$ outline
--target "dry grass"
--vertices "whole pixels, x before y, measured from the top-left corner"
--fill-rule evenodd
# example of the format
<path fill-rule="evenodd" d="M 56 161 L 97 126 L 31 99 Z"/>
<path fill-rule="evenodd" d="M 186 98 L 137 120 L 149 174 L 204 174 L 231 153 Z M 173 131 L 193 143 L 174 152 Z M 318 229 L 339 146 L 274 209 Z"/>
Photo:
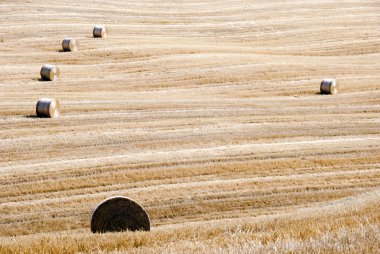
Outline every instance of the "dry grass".
<path fill-rule="evenodd" d="M 380 192 L 378 190 L 347 198 L 337 202 L 330 202 L 292 212 L 280 213 L 272 215 L 259 216 L 254 218 L 226 219 L 214 221 L 163 226 L 156 228 L 151 232 L 128 233 L 112 233 L 100 235 L 96 235 L 81 231 L 72 233 L 66 232 L 22 237 L 6 238 L 0 251 L 4 253 L 10 253 L 14 251 L 24 253 L 45 253 L 110 252 L 115 253 L 133 249 L 137 252 L 156 252 L 170 253 L 174 252 L 221 253 L 245 253 L 254 251 L 260 253 L 275 253 L 279 251 L 288 253 L 301 252 L 340 253 L 377 252 L 379 248 L 380 232 L 379 224 L 380 220 L 379 205 Z"/>
<path fill-rule="evenodd" d="M 48 10 L 42 0 L 4 1 L 0 3 L 0 153 L 0 253 L 151 252 L 218 252 L 238 253 L 255 251 L 259 253 L 296 252 L 377 253 L 379 249 L 380 133 L 380 29 L 380 5 L 374 1 L 221 1 L 199 0 L 184 4 L 177 1 L 83 1 L 74 3 L 52 1 Z M 150 215 L 152 232 L 136 233 L 90 234 L 91 210 L 102 200 L 115 195 L 128 196 L 141 204 Z M 35 119 L 35 103 L 40 96 L 60 99 L 62 116 L 55 119 Z M 60 65 L 61 75 L 59 82 L 39 82 L 39 68 L 46 63 Z M 323 77 L 337 78 L 340 93 L 336 96 L 319 95 L 319 84 Z M 60 52 L 62 39 L 67 37 L 78 38 L 80 51 L 67 53 Z M 106 24 L 109 36 L 103 40 L 91 38 L 94 24 Z"/>

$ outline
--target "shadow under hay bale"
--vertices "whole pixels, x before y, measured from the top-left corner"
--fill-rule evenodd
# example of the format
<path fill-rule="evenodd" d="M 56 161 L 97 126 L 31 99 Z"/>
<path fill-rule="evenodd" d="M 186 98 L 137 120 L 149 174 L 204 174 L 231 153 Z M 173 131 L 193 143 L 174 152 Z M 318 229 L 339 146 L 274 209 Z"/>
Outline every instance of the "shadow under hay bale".
<path fill-rule="evenodd" d="M 22 117 L 25 118 L 31 118 L 29 119 L 40 118 L 36 115 L 26 115 Z"/>
<path fill-rule="evenodd" d="M 78 49 L 78 41 L 75 39 L 69 38 L 65 38 L 62 42 L 62 47 L 63 51 L 68 52 L 73 51 L 77 51 Z"/>
<path fill-rule="evenodd" d="M 330 94 L 334 95 L 338 93 L 338 87 L 337 83 L 335 79 L 334 79 L 327 78 L 323 79 L 320 85 L 320 94 Z"/>
<path fill-rule="evenodd" d="M 150 231 L 150 223 L 149 216 L 141 206 L 134 201 L 128 198 L 120 196 L 115 196 L 117 197 L 112 197 L 100 203 L 93 211 L 91 219 L 91 231 L 94 233 L 116 232 L 125 231 Z"/>
<path fill-rule="evenodd" d="M 47 64 L 43 65 L 43 66 L 40 71 L 41 79 L 43 81 L 53 81 L 58 80 L 58 79 L 60 75 L 60 69 L 57 67 L 53 65 Z"/>
<path fill-rule="evenodd" d="M 93 37 L 100 38 L 106 38 L 107 36 L 107 30 L 105 26 L 97 25 L 96 25 L 93 30 Z"/>
<path fill-rule="evenodd" d="M 57 117 L 60 115 L 60 104 L 58 100 L 46 98 L 43 98 L 39 99 L 36 105 L 36 113 L 37 117 L 46 117 L 50 118 Z"/>

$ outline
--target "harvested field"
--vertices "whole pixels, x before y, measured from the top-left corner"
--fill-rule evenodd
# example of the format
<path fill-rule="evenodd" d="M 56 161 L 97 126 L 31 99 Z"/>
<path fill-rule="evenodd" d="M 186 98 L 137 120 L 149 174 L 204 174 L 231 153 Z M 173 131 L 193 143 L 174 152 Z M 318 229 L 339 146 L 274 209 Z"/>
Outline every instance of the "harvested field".
<path fill-rule="evenodd" d="M 49 1 L 49 9 L 43 0 L 17 1 L 5 0 L 0 3 L 0 241 L 0 253 L 61 253 L 90 252 L 113 253 L 131 251 L 139 253 L 155 252 L 243 253 L 294 252 L 379 253 L 380 247 L 380 2 L 370 0 L 330 1 L 225 1 L 199 0 L 187 2 L 175 0 L 119 1 Z M 151 232 L 92 234 L 90 230 L 91 211 L 98 203 L 111 196 L 127 196 L 138 202 L 150 214 Z M 61 102 L 61 116 L 53 119 L 35 118 L 36 101 L 41 97 L 55 98 Z M 40 82 L 39 70 L 44 63 L 60 66 L 60 79 L 55 82 Z M 324 77 L 337 78 L 339 93 L 333 96 L 319 94 L 320 83 Z M 80 50 L 76 52 L 62 52 L 62 40 L 69 37 L 78 39 Z M 97 23 L 107 26 L 107 38 L 93 38 L 92 29 Z"/>

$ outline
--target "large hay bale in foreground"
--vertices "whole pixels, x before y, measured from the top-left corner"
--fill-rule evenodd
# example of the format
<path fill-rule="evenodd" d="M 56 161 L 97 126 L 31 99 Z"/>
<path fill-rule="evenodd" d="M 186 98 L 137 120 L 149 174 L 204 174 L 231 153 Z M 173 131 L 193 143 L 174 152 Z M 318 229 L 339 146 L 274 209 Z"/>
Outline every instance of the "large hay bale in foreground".
<path fill-rule="evenodd" d="M 320 86 L 320 90 L 321 94 L 330 94 L 334 95 L 337 94 L 338 90 L 338 88 L 337 83 L 335 79 L 334 79 L 327 78 L 323 79 Z"/>
<path fill-rule="evenodd" d="M 47 98 L 42 98 L 40 99 L 39 99 L 36 105 L 36 113 L 38 117 L 48 117 L 52 118 L 53 117 L 58 117 L 60 113 L 60 104 L 58 100 Z"/>
<path fill-rule="evenodd" d="M 94 233 L 98 232 L 101 233 L 107 232 L 130 231 L 135 231 L 139 230 L 144 231 L 150 231 L 150 221 L 148 216 L 144 209 L 138 204 L 134 201 L 128 198 L 120 196 L 115 196 L 117 197 L 112 197 L 100 203 L 93 211 L 91 221 L 91 231 Z"/>
<path fill-rule="evenodd" d="M 41 69 L 40 73 L 42 80 L 53 81 L 58 80 L 58 79 L 60 75 L 60 69 L 57 67 L 53 65 L 47 64 L 45 64 Z"/>
<path fill-rule="evenodd" d="M 76 39 L 69 38 L 65 38 L 62 42 L 62 47 L 64 51 L 77 51 L 78 49 L 78 43 Z"/>
<path fill-rule="evenodd" d="M 93 30 L 93 35 L 94 37 L 105 38 L 107 37 L 107 30 L 105 26 L 100 25 L 96 25 Z"/>

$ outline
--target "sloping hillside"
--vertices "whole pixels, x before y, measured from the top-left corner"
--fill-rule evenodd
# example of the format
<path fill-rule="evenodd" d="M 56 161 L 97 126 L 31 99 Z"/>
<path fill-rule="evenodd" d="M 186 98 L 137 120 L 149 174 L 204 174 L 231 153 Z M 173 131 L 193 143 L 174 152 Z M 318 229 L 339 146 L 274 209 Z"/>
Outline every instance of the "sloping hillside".
<path fill-rule="evenodd" d="M 44 1 L 40 0 L 18 1 L 5 0 L 0 4 L 0 252 L 46 253 L 103 252 L 208 252 L 335 252 L 340 253 L 379 252 L 380 237 L 380 1 L 289 1 L 217 1 L 212 0 L 180 1 L 115 1 Z M 91 234 L 90 227 L 91 210 L 102 200 L 115 195 L 125 195 L 139 202 L 147 211 L 151 220 L 151 232 L 102 234 Z M 62 116 L 54 119 L 35 118 L 35 104 L 40 97 L 52 97 L 61 101 Z M 40 82 L 39 70 L 47 62 L 61 68 L 61 79 L 56 82 Z M 340 94 L 333 96 L 319 94 L 319 83 L 325 77 L 337 78 Z M 61 43 L 66 36 L 79 40 L 79 52 L 62 52 Z M 110 32 L 107 39 L 92 38 L 92 28 L 97 24 L 105 24 Z"/>

